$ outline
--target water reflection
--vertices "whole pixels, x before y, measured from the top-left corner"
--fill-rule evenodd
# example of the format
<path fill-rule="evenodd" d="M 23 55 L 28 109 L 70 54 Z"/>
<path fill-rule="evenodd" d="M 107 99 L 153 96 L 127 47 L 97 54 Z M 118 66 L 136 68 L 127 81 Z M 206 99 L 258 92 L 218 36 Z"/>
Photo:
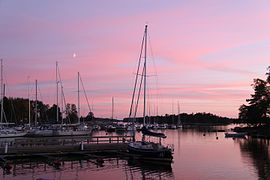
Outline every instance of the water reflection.
<path fill-rule="evenodd" d="M 158 165 L 150 163 L 144 163 L 132 160 L 129 160 L 128 163 L 130 176 L 133 180 L 134 176 L 135 171 L 136 172 L 140 172 L 141 174 L 141 179 L 145 180 L 146 179 L 173 179 L 173 173 L 172 168 L 170 164 L 164 165 Z"/>
<path fill-rule="evenodd" d="M 2 169 L 2 174 L 3 179 L 29 179 L 38 180 L 36 179 L 65 180 L 69 179 L 80 180 L 89 179 L 89 177 L 96 179 L 109 179 L 105 176 L 112 177 L 115 179 L 123 179 L 123 174 L 118 172 L 124 172 L 126 179 L 173 179 L 172 167 L 169 165 L 155 165 L 129 159 L 113 158 L 114 157 L 104 159 L 104 163 L 100 164 L 96 163 L 96 161 L 89 159 L 83 159 L 63 160 L 56 164 L 53 162 L 47 162 L 43 160 L 32 159 L 16 160 L 9 163 L 13 167 L 9 171 Z"/>
<path fill-rule="evenodd" d="M 251 164 L 256 170 L 259 178 L 262 179 L 270 179 L 270 164 L 269 145 L 269 140 L 266 140 L 254 139 L 251 138 L 247 140 L 238 140 L 239 146 L 240 144 L 240 148 L 242 155 L 242 157 L 245 159 L 246 163 Z"/>
<path fill-rule="evenodd" d="M 168 130 L 162 131 L 168 136 L 162 144 L 173 144 L 175 149 L 174 154 L 174 163 L 170 165 L 165 165 L 141 162 L 124 156 L 123 153 L 116 156 L 107 155 L 104 159 L 104 163 L 99 163 L 94 159 L 82 159 L 73 155 L 66 159 L 61 159 L 60 166 L 55 166 L 55 164 L 40 159 L 22 160 L 11 161 L 12 169 L 9 171 L 0 170 L 3 176 L 0 179 L 9 180 L 13 180 L 30 179 L 35 180 L 39 178 L 44 178 L 52 180 L 71 180 L 106 179 L 125 179 L 129 180 L 138 179 L 215 179 L 223 180 L 232 179 L 270 179 L 270 164 L 269 141 L 265 140 L 251 139 L 239 139 L 225 138 L 224 132 L 220 131 L 231 127 L 192 127 L 174 130 Z M 100 136 L 106 135 L 105 131 L 99 131 L 94 134 Z M 141 133 L 136 133 L 136 139 L 141 139 Z M 109 135 L 116 135 L 116 133 L 112 133 Z"/>

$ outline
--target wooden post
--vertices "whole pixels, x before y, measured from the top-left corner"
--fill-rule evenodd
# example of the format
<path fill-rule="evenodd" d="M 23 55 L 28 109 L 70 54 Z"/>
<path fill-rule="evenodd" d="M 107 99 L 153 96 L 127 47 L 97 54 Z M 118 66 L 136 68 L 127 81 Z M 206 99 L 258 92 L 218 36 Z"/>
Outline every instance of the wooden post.
<path fill-rule="evenodd" d="M 82 152 L 84 149 L 84 145 L 82 140 L 80 146 L 81 144 L 80 148 Z"/>
<path fill-rule="evenodd" d="M 5 154 L 7 154 L 8 150 L 8 143 L 6 141 L 5 146 Z"/>

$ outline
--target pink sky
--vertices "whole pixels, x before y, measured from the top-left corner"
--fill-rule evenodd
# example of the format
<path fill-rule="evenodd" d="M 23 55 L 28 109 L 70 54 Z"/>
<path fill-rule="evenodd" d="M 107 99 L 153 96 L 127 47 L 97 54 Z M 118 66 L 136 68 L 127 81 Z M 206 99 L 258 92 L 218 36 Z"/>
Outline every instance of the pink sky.
<path fill-rule="evenodd" d="M 67 101 L 71 103 L 77 103 L 76 84 L 76 75 L 79 70 L 83 79 L 85 87 L 95 115 L 99 117 L 111 117 L 111 98 L 115 97 L 115 117 L 120 118 L 128 116 L 136 67 L 145 23 L 149 24 L 149 31 L 152 53 L 149 53 L 149 74 L 158 76 L 149 77 L 150 97 L 150 115 L 177 113 L 177 102 L 180 101 L 181 113 L 210 112 L 218 115 L 230 117 L 238 117 L 238 107 L 245 102 L 252 92 L 251 84 L 254 78 L 263 78 L 270 58 L 270 2 L 266 0 L 258 2 L 247 0 L 234 1 L 230 0 L 217 1 L 213 0 L 170 1 L 142 0 L 132 2 L 123 0 L 107 1 L 103 0 L 95 1 L 78 0 L 40 1 L 28 0 L 24 1 L 14 0 L 1 0 L 0 5 L 0 56 L 4 61 L 4 79 L 7 84 L 7 96 L 27 97 L 27 76 L 31 82 L 31 98 L 34 99 L 34 80 L 38 80 L 40 92 L 39 99 L 50 104 L 56 103 L 55 82 L 55 62 L 58 61 Z M 87 113 L 86 103 L 82 94 L 81 99 L 83 116 Z"/>

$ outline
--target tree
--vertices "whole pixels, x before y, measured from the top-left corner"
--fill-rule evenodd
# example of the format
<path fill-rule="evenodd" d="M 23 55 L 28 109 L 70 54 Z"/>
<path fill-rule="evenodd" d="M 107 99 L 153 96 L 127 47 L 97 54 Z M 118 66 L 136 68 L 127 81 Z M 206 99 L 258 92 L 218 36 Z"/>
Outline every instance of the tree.
<path fill-rule="evenodd" d="M 61 121 L 62 121 L 62 115 L 59 107 L 56 106 L 58 105 L 53 104 L 53 105 L 52 107 L 48 109 L 47 114 L 48 119 L 50 123 L 60 123 L 58 122 L 57 122 L 57 107 L 58 109 L 58 115 L 59 119 L 58 120 Z"/>
<path fill-rule="evenodd" d="M 28 124 L 29 120 L 29 99 L 19 98 L 8 97 L 4 97 L 3 100 L 4 105 L 3 118 L 3 123 L 8 122 L 8 123 L 23 124 Z M 36 113 L 37 115 L 37 122 L 42 124 L 46 123 L 61 123 L 63 118 L 60 109 L 57 105 L 53 104 L 50 108 L 50 106 L 45 104 L 41 101 L 37 101 L 37 111 L 36 108 L 36 103 L 33 99 L 30 102 L 30 118 L 31 122 L 29 122 L 33 125 L 35 121 Z M 67 104 L 66 109 L 66 117 L 64 123 L 68 123 L 72 122 L 73 123 L 78 122 L 78 115 L 77 108 L 75 104 Z M 89 112 L 87 118 L 90 120 L 94 118 L 94 116 L 93 112 Z M 59 121 L 57 122 L 57 110 L 58 108 L 58 113 Z M 1 112 L 1 106 L 0 108 L 0 114 Z"/>
<path fill-rule="evenodd" d="M 72 123 L 74 123 L 78 121 L 78 114 L 77 109 L 75 104 L 69 104 L 69 102 L 66 106 L 66 118 Z"/>
<path fill-rule="evenodd" d="M 265 122 L 269 119 L 270 111 L 269 106 L 270 108 L 270 66 L 266 69 L 269 71 L 265 74 L 267 75 L 266 81 L 263 80 L 258 78 L 254 79 L 254 83 L 252 85 L 254 90 L 254 94 L 251 94 L 251 98 L 246 100 L 248 104 L 249 105 L 241 105 L 239 109 L 239 119 L 241 119 L 251 124 L 256 124 L 260 123 Z"/>
<path fill-rule="evenodd" d="M 89 112 L 87 116 L 86 115 L 86 120 L 89 121 L 93 120 L 94 118 L 94 113 L 93 112 Z"/>
<path fill-rule="evenodd" d="M 239 119 L 246 120 L 247 120 L 248 106 L 247 106 L 244 104 L 240 106 L 239 111 Z"/>
<path fill-rule="evenodd" d="M 266 73 L 267 77 L 266 81 L 269 85 L 270 83 L 270 66 L 268 66 L 267 69 L 268 72 Z"/>

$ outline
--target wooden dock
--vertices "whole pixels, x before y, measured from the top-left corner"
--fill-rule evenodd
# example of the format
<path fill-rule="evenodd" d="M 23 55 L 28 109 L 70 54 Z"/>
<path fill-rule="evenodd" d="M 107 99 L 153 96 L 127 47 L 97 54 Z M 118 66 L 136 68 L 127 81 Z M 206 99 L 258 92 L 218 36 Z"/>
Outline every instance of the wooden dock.
<path fill-rule="evenodd" d="M 56 154 L 76 152 L 83 152 L 87 153 L 92 152 L 115 151 L 123 151 L 127 150 L 127 143 L 132 141 L 133 136 L 95 136 L 93 137 L 65 137 L 57 138 L 55 137 L 51 138 L 45 137 L 47 138 L 21 138 L 17 139 L 13 142 L 5 142 L 0 145 L 0 155 L 12 155 L 16 156 L 21 155 L 42 153 L 45 154 Z"/>
<path fill-rule="evenodd" d="M 8 140 L 8 141 L 2 140 L 0 144 L 0 166 L 5 172 L 10 173 L 10 169 L 16 169 L 16 164 L 28 164 L 43 163 L 53 167 L 58 168 L 66 161 L 78 161 L 85 160 L 89 162 L 98 166 L 102 166 L 106 159 L 114 158 L 121 159 L 143 163 L 152 163 L 154 164 L 170 166 L 173 160 L 168 161 L 167 159 L 161 158 L 151 158 L 127 153 L 128 142 L 133 141 L 134 136 L 95 136 L 93 137 L 60 137 L 44 138 L 20 138 L 13 141 Z"/>

